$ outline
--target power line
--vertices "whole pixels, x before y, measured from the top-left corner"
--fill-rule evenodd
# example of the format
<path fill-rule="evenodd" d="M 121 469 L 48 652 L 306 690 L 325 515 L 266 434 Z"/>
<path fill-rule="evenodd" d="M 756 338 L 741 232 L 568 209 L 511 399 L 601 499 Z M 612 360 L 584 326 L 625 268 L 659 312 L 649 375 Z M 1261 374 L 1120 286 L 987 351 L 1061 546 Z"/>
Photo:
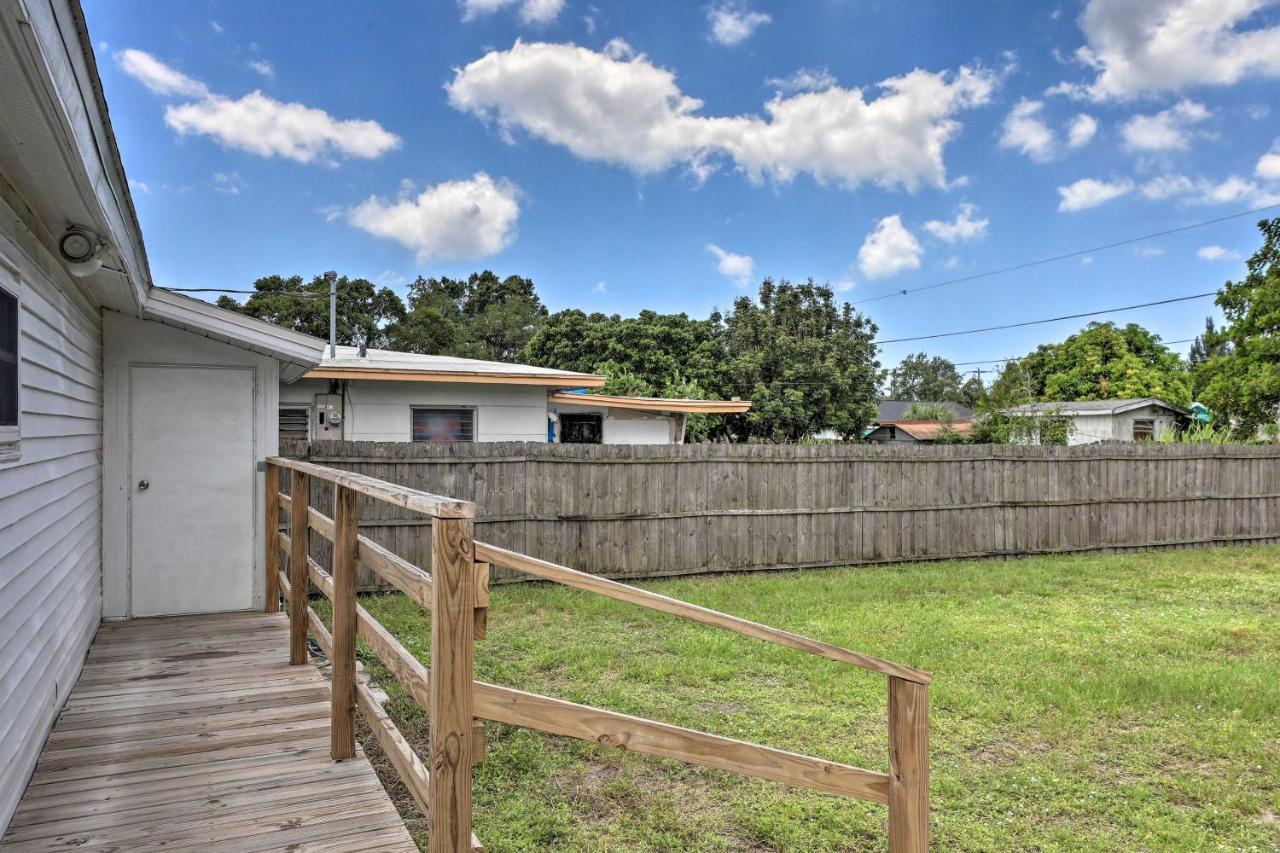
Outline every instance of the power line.
<path fill-rule="evenodd" d="M 953 366 L 982 365 L 1014 362 L 1024 360 L 1027 356 L 1016 357 L 1000 358 L 959 362 L 952 362 Z M 1167 347 L 1172 345 L 1192 342 L 1197 338 L 1189 338 L 1170 341 L 1160 341 L 1158 345 Z"/>
<path fill-rule="evenodd" d="M 1256 208 L 1165 230 L 1040 259 L 913 288 L 908 288 L 855 301 L 850 304 L 857 305 L 973 281 L 1069 259 L 1175 234 L 1280 208 L 1280 203 Z"/>
<path fill-rule="evenodd" d="M 898 343 L 958 336 L 1036 325 L 1066 320 L 1083 318 L 1193 300 L 1219 295 L 1217 290 L 1203 293 L 1108 309 L 1059 316 L 1050 318 L 958 331 L 875 341 L 879 344 Z"/>
<path fill-rule="evenodd" d="M 279 292 L 252 290 L 216 288 L 190 288 L 162 287 L 161 289 L 171 292 L 184 293 L 209 293 L 232 294 L 245 294 L 269 296 L 277 296 L 307 299 L 329 299 L 329 293 L 289 292 Z"/>

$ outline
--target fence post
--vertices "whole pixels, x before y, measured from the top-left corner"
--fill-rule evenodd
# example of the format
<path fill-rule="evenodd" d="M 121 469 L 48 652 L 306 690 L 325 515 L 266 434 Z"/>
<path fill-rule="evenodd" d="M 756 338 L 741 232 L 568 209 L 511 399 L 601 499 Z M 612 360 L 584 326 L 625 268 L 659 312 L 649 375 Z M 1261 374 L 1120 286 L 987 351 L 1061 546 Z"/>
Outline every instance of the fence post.
<path fill-rule="evenodd" d="M 266 544 L 265 565 L 265 597 L 264 612 L 269 613 L 278 613 L 280 590 L 279 584 L 280 546 L 278 537 L 280 510 L 279 491 L 279 468 L 268 462 L 265 466 L 265 491 L 266 495 L 265 540 Z"/>
<path fill-rule="evenodd" d="M 358 551 L 357 528 L 357 493 L 347 487 L 335 485 L 333 557 L 333 576 L 334 588 L 332 630 L 331 739 L 331 757 L 335 760 L 355 757 L 355 664 L 357 555 Z"/>
<path fill-rule="evenodd" d="M 309 576 L 307 559 L 309 554 L 309 516 L 310 476 L 294 469 L 291 479 L 290 535 L 291 539 L 290 564 L 290 598 L 288 604 L 290 627 L 290 665 L 306 664 L 308 658 L 307 644 L 308 624 L 307 610 L 308 606 Z"/>
<path fill-rule="evenodd" d="M 432 853 L 459 853 L 470 849 L 472 822 L 473 707 L 472 690 L 474 645 L 475 593 L 473 519 L 434 518 L 432 524 L 432 630 L 430 700 L 430 825 L 429 848 Z"/>
<path fill-rule="evenodd" d="M 888 726 L 890 739 L 889 846 L 891 853 L 920 853 L 929 849 L 929 824 L 928 685 L 889 676 Z"/>

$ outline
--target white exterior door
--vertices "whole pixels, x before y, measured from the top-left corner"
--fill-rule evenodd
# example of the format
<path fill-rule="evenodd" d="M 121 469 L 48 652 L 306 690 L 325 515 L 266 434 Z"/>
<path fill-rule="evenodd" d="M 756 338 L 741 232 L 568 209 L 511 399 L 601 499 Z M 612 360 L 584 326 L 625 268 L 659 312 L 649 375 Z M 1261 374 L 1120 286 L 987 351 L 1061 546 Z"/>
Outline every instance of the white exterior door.
<path fill-rule="evenodd" d="M 253 603 L 255 457 L 254 438 L 254 375 L 251 369 L 219 367 L 143 366 L 131 366 L 130 587 L 131 616 L 150 616 L 250 609 Z"/>

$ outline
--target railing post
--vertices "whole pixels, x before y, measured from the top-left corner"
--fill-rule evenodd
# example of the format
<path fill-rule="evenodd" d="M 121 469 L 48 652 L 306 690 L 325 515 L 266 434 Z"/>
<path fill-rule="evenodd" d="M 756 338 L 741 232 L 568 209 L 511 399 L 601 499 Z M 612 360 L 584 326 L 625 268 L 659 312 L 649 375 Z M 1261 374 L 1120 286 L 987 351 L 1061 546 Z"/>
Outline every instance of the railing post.
<path fill-rule="evenodd" d="M 309 576 L 307 560 L 309 553 L 309 515 L 310 477 L 305 473 L 295 470 L 291 474 L 290 534 L 291 540 L 290 563 L 290 598 L 288 604 L 290 627 L 290 665 L 306 664 L 308 658 L 307 642 L 308 626 L 307 610 L 308 606 Z"/>
<path fill-rule="evenodd" d="M 921 853 L 929 848 L 929 824 L 928 685 L 889 676 L 888 724 L 890 741 L 889 802 L 889 848 L 892 853 Z"/>
<path fill-rule="evenodd" d="M 473 698 L 472 693 L 475 613 L 474 527 L 472 519 L 434 517 L 432 524 L 432 632 L 430 696 L 430 825 L 429 848 L 432 853 L 459 853 L 470 849 L 472 821 Z"/>
<path fill-rule="evenodd" d="M 280 545 L 278 538 L 280 512 L 279 489 L 279 468 L 268 462 L 265 466 L 265 491 L 266 495 L 265 538 L 266 545 L 265 566 L 264 609 L 266 613 L 278 613 L 279 607 L 280 589 L 279 585 Z"/>
<path fill-rule="evenodd" d="M 335 760 L 355 757 L 355 643 L 357 623 L 356 587 L 358 546 L 357 531 L 357 493 L 350 488 L 335 485 L 333 556 L 333 579 L 334 585 L 332 630 L 331 739 L 331 757 Z"/>

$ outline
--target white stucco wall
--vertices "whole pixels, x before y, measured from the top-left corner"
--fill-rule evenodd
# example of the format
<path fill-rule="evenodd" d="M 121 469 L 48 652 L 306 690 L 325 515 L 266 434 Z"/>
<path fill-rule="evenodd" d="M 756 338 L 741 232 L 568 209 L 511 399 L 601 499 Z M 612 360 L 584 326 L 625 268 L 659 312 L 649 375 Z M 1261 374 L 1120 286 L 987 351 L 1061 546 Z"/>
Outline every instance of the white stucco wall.
<path fill-rule="evenodd" d="M 475 409 L 476 440 L 484 442 L 509 441 L 545 442 L 547 434 L 547 389 L 538 386 L 437 382 L 355 380 L 346 383 L 344 438 L 350 441 L 411 441 L 411 409 L 415 407 L 466 407 Z M 316 395 L 329 393 L 330 380 L 300 380 L 280 387 L 280 403 L 312 406 Z"/>
<path fill-rule="evenodd" d="M 677 426 L 673 417 L 638 414 L 629 417 L 620 410 L 614 410 L 603 420 L 603 444 L 619 445 L 668 444 L 675 443 Z"/>
<path fill-rule="evenodd" d="M 105 384 L 103 436 L 105 451 L 104 469 L 103 606 L 104 618 L 129 616 L 128 513 L 133 480 L 129 467 L 129 434 L 130 366 L 135 364 L 250 367 L 254 374 L 254 407 L 241 416 L 254 422 L 254 456 L 259 461 L 278 451 L 278 414 L 279 366 L 276 359 L 155 322 L 138 319 L 104 310 Z M 263 501 L 264 477 L 256 475 L 254 494 L 244 498 L 253 501 L 253 606 L 261 606 L 264 593 Z M 192 465 L 200 462 L 199 447 L 192 447 Z"/>

